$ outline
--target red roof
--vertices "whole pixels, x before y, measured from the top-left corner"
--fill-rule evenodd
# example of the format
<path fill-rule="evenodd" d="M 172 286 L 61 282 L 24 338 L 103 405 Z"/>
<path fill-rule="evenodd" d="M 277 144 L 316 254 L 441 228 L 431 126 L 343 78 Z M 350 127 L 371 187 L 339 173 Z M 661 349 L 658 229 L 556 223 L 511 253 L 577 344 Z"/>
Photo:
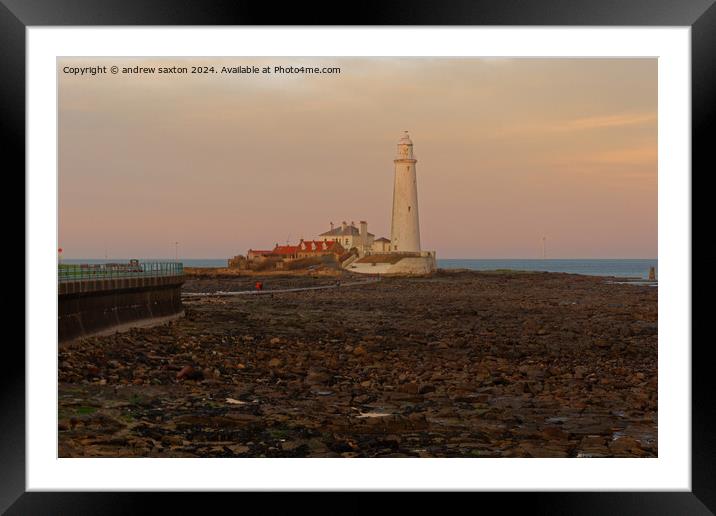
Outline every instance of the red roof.
<path fill-rule="evenodd" d="M 281 246 L 277 245 L 273 250 L 268 253 L 278 255 L 291 255 L 296 254 L 299 252 L 319 252 L 332 251 L 338 249 L 343 249 L 339 242 L 329 241 L 308 240 L 310 241 L 301 240 L 298 245 L 287 245 Z M 302 244 L 305 244 L 305 249 L 302 248 Z"/>
<path fill-rule="evenodd" d="M 329 241 L 311 240 L 307 241 L 303 240 L 299 244 L 299 249 L 303 251 L 329 251 L 333 250 L 341 244 L 335 241 Z M 302 244 L 305 244 L 306 249 L 302 249 Z"/>
<path fill-rule="evenodd" d="M 293 246 L 287 245 L 285 246 L 276 246 L 271 252 L 271 254 L 288 255 L 296 254 L 300 249 L 298 246 Z"/>

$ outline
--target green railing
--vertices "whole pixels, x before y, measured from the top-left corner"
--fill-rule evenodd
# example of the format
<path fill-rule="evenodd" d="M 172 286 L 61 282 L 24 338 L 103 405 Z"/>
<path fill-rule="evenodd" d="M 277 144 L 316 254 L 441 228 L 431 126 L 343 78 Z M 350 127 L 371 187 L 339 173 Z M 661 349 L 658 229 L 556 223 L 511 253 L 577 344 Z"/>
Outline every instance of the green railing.
<path fill-rule="evenodd" d="M 132 260 L 126 263 L 82 264 L 58 264 L 58 282 L 78 281 L 92 279 L 106 279 L 140 277 L 183 276 L 183 264 L 179 262 L 141 262 L 137 260 Z"/>

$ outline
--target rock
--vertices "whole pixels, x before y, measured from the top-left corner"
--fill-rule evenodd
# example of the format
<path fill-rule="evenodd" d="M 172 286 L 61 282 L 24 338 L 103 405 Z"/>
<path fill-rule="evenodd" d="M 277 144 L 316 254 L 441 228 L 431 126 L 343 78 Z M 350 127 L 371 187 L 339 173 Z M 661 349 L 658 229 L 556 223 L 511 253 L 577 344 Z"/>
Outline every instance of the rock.
<path fill-rule="evenodd" d="M 227 447 L 232 453 L 237 454 L 243 454 L 249 452 L 250 450 L 249 446 L 243 445 L 232 445 Z"/>
<path fill-rule="evenodd" d="M 602 447 L 605 445 L 606 439 L 602 436 L 586 436 L 582 438 L 580 444 L 580 448 L 587 448 Z"/>
<path fill-rule="evenodd" d="M 176 375 L 176 379 L 179 380 L 185 379 L 186 380 L 200 380 L 204 379 L 204 375 L 202 371 L 189 365 L 182 368 Z"/>
<path fill-rule="evenodd" d="M 577 379 L 583 379 L 585 375 L 588 370 L 586 367 L 582 366 L 576 366 L 574 370 L 574 378 Z"/>
<path fill-rule="evenodd" d="M 414 382 L 410 382 L 400 386 L 399 391 L 400 392 L 411 394 L 418 394 L 420 390 L 420 386 L 416 383 Z"/>
<path fill-rule="evenodd" d="M 166 446 L 172 446 L 170 445 L 178 446 L 182 445 L 183 441 L 182 437 L 177 435 L 164 435 L 161 439 L 162 444 Z"/>
<path fill-rule="evenodd" d="M 558 427 L 547 427 L 542 430 L 542 435 L 548 440 L 567 440 L 569 437 L 569 433 L 565 432 L 565 431 Z"/>
<path fill-rule="evenodd" d="M 291 451 L 295 450 L 304 444 L 298 441 L 287 441 L 285 442 L 281 442 L 280 444 L 280 448 L 285 451 Z"/>
<path fill-rule="evenodd" d="M 429 393 L 434 392 L 436 391 L 436 387 L 434 385 L 430 384 L 424 384 L 420 386 L 419 390 L 419 394 L 425 394 Z"/>
<path fill-rule="evenodd" d="M 361 356 L 366 354 L 367 352 L 365 348 L 361 345 L 357 345 L 353 350 L 353 354 L 356 356 Z"/>
<path fill-rule="evenodd" d="M 310 385 L 316 385 L 328 383 L 331 380 L 332 376 L 324 372 L 318 371 L 310 371 L 306 377 L 305 382 Z"/>
<path fill-rule="evenodd" d="M 283 361 L 281 359 L 277 358 L 273 358 L 268 362 L 268 366 L 272 368 L 276 368 L 280 367 L 283 363 Z"/>
<path fill-rule="evenodd" d="M 546 372 L 544 367 L 538 366 L 525 366 L 521 368 L 520 367 L 520 371 L 524 373 L 528 378 L 533 379 L 542 379 L 546 376 Z"/>
<path fill-rule="evenodd" d="M 640 451 L 641 447 L 637 441 L 631 437 L 625 436 L 621 436 L 609 443 L 609 450 L 614 453 L 618 454 L 622 454 L 636 451 Z"/>

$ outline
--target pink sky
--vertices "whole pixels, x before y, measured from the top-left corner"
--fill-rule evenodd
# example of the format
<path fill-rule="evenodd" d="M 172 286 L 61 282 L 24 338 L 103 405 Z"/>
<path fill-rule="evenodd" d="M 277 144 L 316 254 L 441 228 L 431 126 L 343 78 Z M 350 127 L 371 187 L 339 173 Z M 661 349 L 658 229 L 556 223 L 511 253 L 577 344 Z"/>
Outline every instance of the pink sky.
<path fill-rule="evenodd" d="M 416 149 L 422 248 L 436 250 L 439 258 L 540 258 L 542 236 L 546 234 L 548 258 L 655 258 L 657 253 L 657 60 L 648 59 L 321 58 L 266 58 L 76 58 L 59 60 L 59 244 L 69 258 L 115 258 L 173 258 L 175 240 L 182 258 L 226 258 L 253 248 L 271 248 L 275 243 L 315 237 L 332 222 L 367 220 L 370 232 L 389 238 L 394 156 L 402 130 L 409 130 Z M 79 77 L 62 73 L 63 66 L 136 66 L 174 66 L 301 65 L 342 67 L 338 75 L 100 75 Z"/>

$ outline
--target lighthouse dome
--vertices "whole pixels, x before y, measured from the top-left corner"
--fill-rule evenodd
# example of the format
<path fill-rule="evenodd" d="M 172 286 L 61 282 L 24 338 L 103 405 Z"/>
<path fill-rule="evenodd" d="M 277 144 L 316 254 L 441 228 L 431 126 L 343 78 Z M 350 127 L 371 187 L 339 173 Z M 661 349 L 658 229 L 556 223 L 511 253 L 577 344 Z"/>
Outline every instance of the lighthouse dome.
<path fill-rule="evenodd" d="M 408 131 L 404 131 L 404 133 L 399 142 L 399 144 L 413 145 L 413 142 L 412 142 L 408 133 Z"/>

